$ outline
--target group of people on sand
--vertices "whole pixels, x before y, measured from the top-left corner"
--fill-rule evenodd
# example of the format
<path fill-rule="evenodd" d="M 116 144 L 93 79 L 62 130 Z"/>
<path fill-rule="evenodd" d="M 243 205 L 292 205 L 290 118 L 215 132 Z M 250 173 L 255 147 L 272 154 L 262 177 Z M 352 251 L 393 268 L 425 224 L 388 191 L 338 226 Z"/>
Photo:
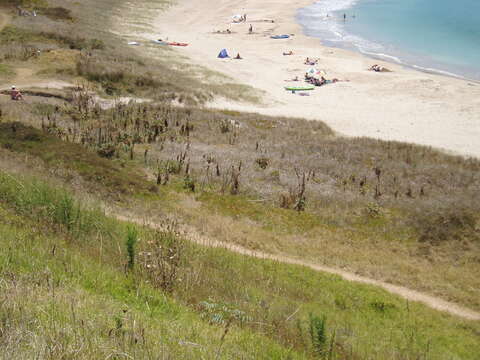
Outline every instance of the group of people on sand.
<path fill-rule="evenodd" d="M 223 34 L 231 34 L 232 32 L 231 30 L 227 28 L 226 30 L 218 30 L 214 33 Z"/>
<path fill-rule="evenodd" d="M 247 20 L 247 14 L 243 14 L 243 15 L 238 18 L 238 17 L 236 14 L 235 18 L 236 16 L 238 19 L 239 20 L 235 20 L 233 21 L 237 23 L 242 22 L 246 22 Z"/>
<path fill-rule="evenodd" d="M 305 82 L 309 83 L 316 86 L 322 86 L 326 84 L 327 84 L 327 79 L 326 79 L 322 76 L 321 75 L 320 79 L 310 75 L 307 73 L 305 73 Z"/>
<path fill-rule="evenodd" d="M 312 76 L 307 72 L 306 74 L 305 72 L 305 82 L 309 83 L 315 86 L 322 86 L 326 84 L 339 82 L 342 81 L 336 78 L 331 79 L 333 80 L 328 80 L 322 76 L 319 78 Z M 348 81 L 349 80 L 345 80 L 343 81 Z"/>
<path fill-rule="evenodd" d="M 213 33 L 220 34 L 232 34 L 233 32 L 228 28 L 225 30 L 217 30 Z M 253 26 L 250 24 L 248 32 L 249 34 L 253 34 Z"/>

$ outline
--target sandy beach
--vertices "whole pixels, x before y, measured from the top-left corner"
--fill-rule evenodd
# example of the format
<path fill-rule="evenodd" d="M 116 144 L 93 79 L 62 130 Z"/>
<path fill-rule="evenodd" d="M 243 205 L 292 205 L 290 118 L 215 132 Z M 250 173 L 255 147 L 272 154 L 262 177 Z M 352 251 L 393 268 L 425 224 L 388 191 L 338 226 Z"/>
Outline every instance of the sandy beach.
<path fill-rule="evenodd" d="M 249 85 L 264 92 L 262 104 L 255 105 L 218 99 L 207 105 L 212 107 L 255 112 L 270 115 L 291 116 L 323 121 L 341 135 L 352 136 L 365 136 L 388 140 L 406 141 L 435 147 L 457 154 L 480 157 L 480 84 L 474 82 L 420 72 L 394 64 L 378 61 L 350 51 L 322 46 L 320 39 L 303 36 L 301 26 L 295 22 L 295 15 L 298 8 L 310 5 L 311 0 L 292 1 L 286 0 L 243 1 L 221 0 L 214 2 L 203 0 L 179 0 L 165 13 L 161 13 L 154 25 L 154 33 L 145 36 L 151 39 L 160 38 L 189 43 L 189 46 L 175 50 L 189 58 L 192 62 L 223 73 L 233 78 L 236 82 Z M 306 57 L 319 59 L 317 69 L 326 71 L 326 79 L 336 78 L 350 81 L 326 85 L 311 91 L 309 96 L 300 96 L 284 90 L 287 85 L 302 85 L 304 72 L 312 66 L 303 65 Z M 232 57 L 240 52 L 242 60 L 218 59 L 217 55 L 225 47 Z M 377 73 L 367 70 L 371 65 L 376 63 L 391 69 L 391 73 Z M 247 22 L 237 24 L 231 23 L 234 14 L 247 14 Z M 288 39 L 274 40 L 269 37 L 276 34 L 295 34 Z M 228 29 L 232 34 L 219 34 L 214 31 Z M 296 76 L 301 79 L 298 83 L 285 81 Z M 293 56 L 283 56 L 286 51 L 293 51 Z M 253 34 L 249 34 L 249 25 L 253 25 Z M 275 23 L 260 21 L 264 19 L 272 19 Z"/>

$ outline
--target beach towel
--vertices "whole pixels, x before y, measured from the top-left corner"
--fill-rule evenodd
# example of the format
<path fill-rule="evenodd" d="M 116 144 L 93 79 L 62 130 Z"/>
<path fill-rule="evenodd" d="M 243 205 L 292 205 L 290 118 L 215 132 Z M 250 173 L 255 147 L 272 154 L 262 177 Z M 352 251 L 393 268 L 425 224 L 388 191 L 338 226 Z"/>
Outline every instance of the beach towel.
<path fill-rule="evenodd" d="M 229 58 L 229 56 L 226 49 L 222 49 L 218 55 L 218 58 Z"/>
<path fill-rule="evenodd" d="M 326 75 L 325 71 L 321 70 L 317 70 L 317 69 L 312 67 L 305 72 L 307 73 L 311 76 L 317 76 L 319 75 L 324 76 Z"/>
<path fill-rule="evenodd" d="M 290 36 L 285 34 L 283 35 L 274 35 L 270 37 L 273 39 L 286 39 L 290 37 Z"/>
<path fill-rule="evenodd" d="M 167 45 L 174 46 L 179 46 L 183 47 L 188 46 L 188 43 L 172 42 L 168 42 Z"/>

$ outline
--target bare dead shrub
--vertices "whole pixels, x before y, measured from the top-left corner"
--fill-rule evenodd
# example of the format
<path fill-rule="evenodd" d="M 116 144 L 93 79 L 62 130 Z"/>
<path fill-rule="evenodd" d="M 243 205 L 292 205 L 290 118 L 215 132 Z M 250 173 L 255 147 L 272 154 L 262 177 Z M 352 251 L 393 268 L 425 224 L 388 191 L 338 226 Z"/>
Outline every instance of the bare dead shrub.
<path fill-rule="evenodd" d="M 256 164 L 263 170 L 267 168 L 270 162 L 270 160 L 268 158 L 264 157 L 260 157 L 255 160 Z"/>
<path fill-rule="evenodd" d="M 167 292 L 173 292 L 177 283 L 181 278 L 181 270 L 186 260 L 186 243 L 181 235 L 176 229 L 176 223 L 169 223 L 164 230 L 156 230 L 147 241 L 145 249 L 140 255 L 143 269 L 148 275 L 153 285 Z"/>

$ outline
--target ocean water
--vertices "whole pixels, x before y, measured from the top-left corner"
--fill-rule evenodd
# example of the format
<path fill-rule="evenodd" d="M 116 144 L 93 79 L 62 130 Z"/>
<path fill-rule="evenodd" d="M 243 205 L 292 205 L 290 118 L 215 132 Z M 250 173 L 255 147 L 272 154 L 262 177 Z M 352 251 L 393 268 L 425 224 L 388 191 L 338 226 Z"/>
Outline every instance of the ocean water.
<path fill-rule="evenodd" d="M 322 0 L 312 5 L 301 9 L 297 12 L 297 21 L 302 25 L 306 35 L 321 38 L 325 45 L 353 49 L 371 56 L 417 68 L 426 71 L 442 73 L 448 75 L 480 80 L 480 0 Z M 342 17 L 346 13 L 346 20 Z"/>

